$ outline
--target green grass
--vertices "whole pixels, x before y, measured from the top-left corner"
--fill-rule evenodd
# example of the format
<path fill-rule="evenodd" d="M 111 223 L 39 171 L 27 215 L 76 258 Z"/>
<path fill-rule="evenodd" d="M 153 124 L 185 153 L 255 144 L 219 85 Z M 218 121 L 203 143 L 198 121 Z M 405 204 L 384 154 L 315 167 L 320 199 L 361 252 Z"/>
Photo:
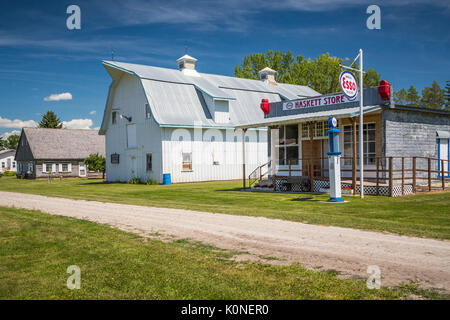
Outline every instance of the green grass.
<path fill-rule="evenodd" d="M 45 180 L 21 180 L 11 177 L 2 177 L 0 181 L 0 190 L 44 195 L 49 196 L 139 205 L 185 209 L 237 215 L 258 216 L 315 224 L 337 226 L 423 237 L 443 239 L 450 239 L 450 193 L 422 194 L 396 198 L 368 196 L 363 200 L 356 197 L 343 197 L 348 203 L 337 204 L 321 203 L 328 199 L 328 195 L 286 194 L 248 192 L 240 192 L 240 182 L 214 182 L 168 185 L 137 185 L 114 183 L 104 183 L 99 179 L 76 179 L 54 180 L 51 185 Z"/>
<path fill-rule="evenodd" d="M 413 284 L 406 284 L 402 287 L 368 290 L 363 280 L 345 280 L 337 278 L 335 272 L 320 272 L 308 270 L 298 265 L 276 266 L 257 263 L 240 264 L 226 259 L 229 255 L 226 251 L 187 241 L 165 242 L 149 239 L 91 222 L 26 210 L 0 207 L 0 299 L 397 299 L 415 297 L 434 298 L 450 298 L 436 292 L 419 289 Z M 81 270 L 81 290 L 67 290 L 66 282 L 69 275 L 66 271 L 69 265 L 78 265 Z"/>

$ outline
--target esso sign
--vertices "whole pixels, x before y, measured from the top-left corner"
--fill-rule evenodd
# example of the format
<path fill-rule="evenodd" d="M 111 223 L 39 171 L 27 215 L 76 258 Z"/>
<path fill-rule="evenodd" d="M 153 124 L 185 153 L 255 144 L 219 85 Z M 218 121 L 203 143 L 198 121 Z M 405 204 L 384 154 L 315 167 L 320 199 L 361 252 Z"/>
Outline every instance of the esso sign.
<path fill-rule="evenodd" d="M 331 117 L 328 119 L 328 123 L 329 127 L 334 128 L 336 128 L 338 124 L 338 122 L 336 118 L 335 117 Z"/>
<path fill-rule="evenodd" d="M 340 75 L 339 81 L 342 89 L 345 95 L 351 100 L 355 99 L 357 95 L 358 91 L 358 87 L 356 81 L 356 79 L 354 75 L 348 71 L 343 71 Z"/>

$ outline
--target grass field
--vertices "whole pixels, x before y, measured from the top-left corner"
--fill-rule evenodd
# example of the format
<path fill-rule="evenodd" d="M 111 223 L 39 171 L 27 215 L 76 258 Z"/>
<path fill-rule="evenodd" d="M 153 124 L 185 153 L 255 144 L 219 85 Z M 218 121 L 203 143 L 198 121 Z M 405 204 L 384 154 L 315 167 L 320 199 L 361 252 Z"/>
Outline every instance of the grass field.
<path fill-rule="evenodd" d="M 137 185 L 114 183 L 103 183 L 101 179 L 73 179 L 55 180 L 50 184 L 45 180 L 21 180 L 14 177 L 2 177 L 0 181 L 0 190 L 35 194 L 58 197 L 150 206 L 174 208 L 239 215 L 257 216 L 323 225 L 331 225 L 430 238 L 450 239 L 450 193 L 422 194 L 397 198 L 367 196 L 363 201 L 357 197 L 343 197 L 350 202 L 339 204 L 331 204 L 320 202 L 327 199 L 328 195 L 283 194 L 248 192 L 240 191 L 240 182 L 215 182 L 167 185 Z"/>
<path fill-rule="evenodd" d="M 435 291 L 422 291 L 411 283 L 395 288 L 367 289 L 364 280 L 348 280 L 338 279 L 333 271 L 321 272 L 307 270 L 298 265 L 284 266 L 265 265 L 258 263 L 238 263 L 227 260 L 232 253 L 208 246 L 193 244 L 188 241 L 162 242 L 158 240 L 151 240 L 95 223 L 58 216 L 48 215 L 40 212 L 0 207 L 0 299 L 396 299 L 416 297 L 449 299 Z M 66 271 L 69 265 L 77 265 L 81 271 L 81 290 L 67 290 L 66 283 L 69 275 Z"/>

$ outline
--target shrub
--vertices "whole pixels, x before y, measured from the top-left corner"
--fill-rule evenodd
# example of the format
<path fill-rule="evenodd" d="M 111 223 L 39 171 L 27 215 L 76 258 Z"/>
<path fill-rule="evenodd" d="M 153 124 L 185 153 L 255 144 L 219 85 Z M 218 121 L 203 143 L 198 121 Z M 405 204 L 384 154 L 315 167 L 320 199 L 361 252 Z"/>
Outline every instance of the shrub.
<path fill-rule="evenodd" d="M 131 184 L 142 184 L 142 182 L 140 178 L 133 178 L 129 180 L 128 183 Z"/>
<path fill-rule="evenodd" d="M 3 171 L 3 176 L 16 176 L 16 172 L 12 171 L 5 171 L 4 173 Z"/>
<path fill-rule="evenodd" d="M 146 185 L 157 185 L 159 184 L 157 180 L 152 180 L 150 179 L 145 181 Z"/>

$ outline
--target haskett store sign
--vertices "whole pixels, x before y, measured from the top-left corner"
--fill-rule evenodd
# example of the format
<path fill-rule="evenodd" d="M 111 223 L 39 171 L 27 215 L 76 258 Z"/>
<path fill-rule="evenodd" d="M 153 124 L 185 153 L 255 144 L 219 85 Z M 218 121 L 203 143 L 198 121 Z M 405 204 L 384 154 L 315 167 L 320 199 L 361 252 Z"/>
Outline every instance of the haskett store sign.
<path fill-rule="evenodd" d="M 283 103 L 283 110 L 285 111 L 298 109 L 315 107 L 331 105 L 338 104 L 355 101 L 355 99 L 349 99 L 344 93 L 340 93 L 330 95 L 296 100 Z"/>

